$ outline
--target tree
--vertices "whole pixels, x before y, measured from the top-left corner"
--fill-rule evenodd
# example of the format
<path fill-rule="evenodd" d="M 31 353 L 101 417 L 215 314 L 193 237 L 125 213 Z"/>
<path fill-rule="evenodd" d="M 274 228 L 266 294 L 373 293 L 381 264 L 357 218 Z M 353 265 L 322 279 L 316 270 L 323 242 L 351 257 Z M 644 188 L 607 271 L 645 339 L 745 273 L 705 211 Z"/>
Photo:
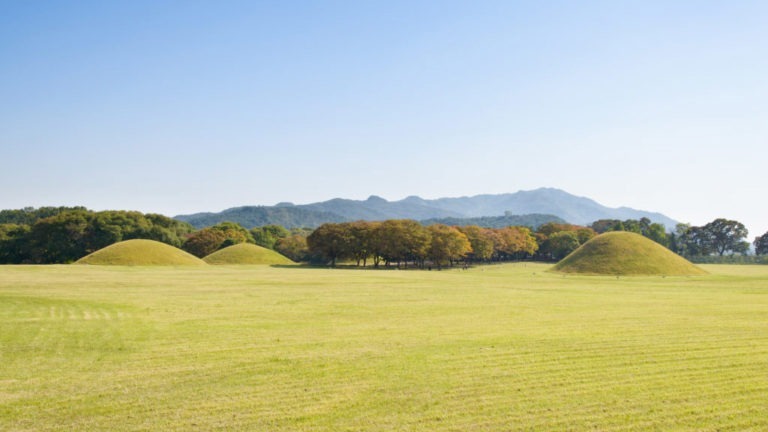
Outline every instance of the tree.
<path fill-rule="evenodd" d="M 718 218 L 701 228 L 707 233 L 712 250 L 721 256 L 728 251 L 734 253 L 740 250 L 740 245 L 748 235 L 748 231 L 742 223 L 734 220 L 729 220 L 722 218 Z"/>
<path fill-rule="evenodd" d="M 194 231 L 193 227 L 188 223 L 176 220 L 166 216 L 158 214 L 146 214 L 145 217 L 150 224 L 149 230 L 141 234 L 141 236 L 135 238 L 144 238 L 159 241 L 177 247 L 181 247 L 187 235 Z"/>
<path fill-rule="evenodd" d="M 651 223 L 647 228 L 643 235 L 648 238 L 666 247 L 670 246 L 669 245 L 669 239 L 666 232 L 664 225 L 657 223 Z"/>
<path fill-rule="evenodd" d="M 26 237 L 28 252 L 26 259 L 29 263 L 39 264 L 58 263 L 70 263 L 86 255 L 88 250 L 88 227 L 93 215 L 86 211 L 72 211 L 58 214 L 54 216 L 38 220 L 31 228 L 29 233 Z"/>
<path fill-rule="evenodd" d="M 287 237 L 278 239 L 275 244 L 274 250 L 296 262 L 305 261 L 309 260 L 309 250 L 307 244 L 306 236 L 295 234 Z"/>
<path fill-rule="evenodd" d="M 475 261 L 488 261 L 493 257 L 494 249 L 493 230 L 473 225 L 468 226 L 458 227 L 456 228 L 465 235 L 470 243 L 472 251 L 468 256 Z"/>
<path fill-rule="evenodd" d="M 231 222 L 222 222 L 206 229 L 209 229 L 221 232 L 224 236 L 229 246 L 230 245 L 242 243 L 255 243 L 253 237 L 249 231 L 237 223 Z"/>
<path fill-rule="evenodd" d="M 756 237 L 754 241 L 755 253 L 758 255 L 764 255 L 768 254 L 768 231 L 761 236 Z"/>
<path fill-rule="evenodd" d="M 547 246 L 552 258 L 559 261 L 572 252 L 577 249 L 580 245 L 579 239 L 576 233 L 572 231 L 562 231 L 552 234 L 547 240 Z"/>
<path fill-rule="evenodd" d="M 470 243 L 466 235 L 455 228 L 440 224 L 437 224 L 427 227 L 431 240 L 428 251 L 428 257 L 441 269 L 442 263 L 447 262 L 451 265 L 456 261 L 464 257 L 472 251 Z"/>
<path fill-rule="evenodd" d="M 558 260 L 562 258 L 582 244 L 588 241 L 596 235 L 595 231 L 591 228 L 567 224 L 545 224 L 537 230 L 537 237 L 540 246 L 538 255 L 543 259 L 554 260 Z M 611 230 L 623 230 L 627 229 L 627 223 L 636 223 L 629 228 L 639 230 L 640 223 L 637 221 L 617 221 L 617 224 Z M 560 233 L 569 233 L 567 236 Z"/>
<path fill-rule="evenodd" d="M 5 224 L 0 224 L 0 264 L 19 264 L 24 263 L 27 258 L 26 238 L 30 231 L 29 225 Z"/>
<path fill-rule="evenodd" d="M 402 259 L 407 267 L 408 261 L 416 261 L 422 264 L 423 268 L 423 263 L 427 256 L 431 240 L 430 233 L 421 224 L 414 220 L 405 219 L 400 221 L 402 248 L 403 253 Z"/>
<path fill-rule="evenodd" d="M 605 232 L 611 231 L 615 231 L 616 227 L 620 226 L 621 222 L 620 220 L 612 219 L 601 219 L 592 223 L 589 227 L 593 229 L 596 233 L 601 234 Z"/>
<path fill-rule="evenodd" d="M 495 230 L 495 252 L 499 259 L 519 259 L 533 254 L 539 249 L 539 245 L 536 239 L 532 234 L 529 228 L 513 226 Z"/>
<path fill-rule="evenodd" d="M 666 247 L 669 245 L 669 241 L 664 224 L 652 223 L 650 219 L 644 217 L 638 220 L 630 219 L 623 221 L 612 219 L 604 219 L 593 222 L 590 226 L 595 232 L 599 234 L 609 231 L 624 231 L 633 232 L 644 236 Z M 582 245 L 585 242 L 581 241 Z"/>
<path fill-rule="evenodd" d="M 205 228 L 194 233 L 188 236 L 187 240 L 183 244 L 182 249 L 197 257 L 202 258 L 220 249 L 222 245 L 227 238 L 223 231 L 215 230 L 209 228 Z"/>
<path fill-rule="evenodd" d="M 36 210 L 31 208 L 21 210 L 3 211 L 3 218 L 28 221 L 32 224 L 20 224 L 15 231 L 13 245 L 7 242 L 1 247 L 4 252 L 0 252 L 0 262 L 36 263 L 40 264 L 72 262 L 88 254 L 117 242 L 129 239 L 151 239 L 181 247 L 183 237 L 192 231 L 192 226 L 161 215 L 151 214 L 147 215 L 133 211 L 111 211 L 93 212 L 81 207 L 45 207 Z"/>
<path fill-rule="evenodd" d="M 238 224 L 231 222 L 223 222 L 211 227 L 205 228 L 188 235 L 182 246 L 182 249 L 198 257 L 202 258 L 218 250 L 232 245 L 246 242 L 250 243 L 254 243 L 253 238 L 248 230 Z"/>
<path fill-rule="evenodd" d="M 426 258 L 430 241 L 429 232 L 420 224 L 413 220 L 387 220 L 378 225 L 373 232 L 372 249 L 374 253 L 374 265 L 378 267 L 377 255 L 384 259 L 386 267 L 396 261 L 398 268 L 402 262 L 406 263 L 410 260 L 421 262 Z"/>
<path fill-rule="evenodd" d="M 362 262 L 364 268 L 367 264 L 368 258 L 372 256 L 373 252 L 374 231 L 378 225 L 378 222 L 357 221 L 346 224 L 351 237 L 350 242 L 350 248 L 349 252 L 351 257 L 356 260 L 357 267 Z"/>
<path fill-rule="evenodd" d="M 274 249 L 276 242 L 280 239 L 288 237 L 291 233 L 286 229 L 279 225 L 264 225 L 266 226 L 252 228 L 250 232 L 254 240 L 255 244 L 262 246 L 269 249 Z"/>
<path fill-rule="evenodd" d="M 314 232 L 307 237 L 307 243 L 310 253 L 319 255 L 333 266 L 337 263 L 338 259 L 348 257 L 350 253 L 351 243 L 352 237 L 348 225 L 335 223 L 326 223 L 317 228 Z"/>

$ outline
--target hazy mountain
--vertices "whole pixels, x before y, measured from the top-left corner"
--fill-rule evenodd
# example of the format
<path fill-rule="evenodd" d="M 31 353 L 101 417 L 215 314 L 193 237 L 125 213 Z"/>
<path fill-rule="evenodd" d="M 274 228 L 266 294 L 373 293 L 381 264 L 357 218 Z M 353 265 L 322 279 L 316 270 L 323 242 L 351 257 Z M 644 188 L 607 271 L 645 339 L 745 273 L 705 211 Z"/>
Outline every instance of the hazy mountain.
<path fill-rule="evenodd" d="M 343 216 L 351 220 L 375 220 L 398 219 L 413 219 L 418 220 L 443 217 L 466 217 L 466 214 L 448 209 L 444 209 L 431 205 L 430 202 L 417 197 L 411 197 L 398 201 L 391 202 L 377 196 L 370 196 L 367 200 L 359 201 L 338 198 L 323 202 L 298 206 L 300 208 L 333 213 Z"/>
<path fill-rule="evenodd" d="M 673 229 L 677 222 L 663 214 L 633 209 L 628 207 L 610 208 L 602 205 L 589 198 L 575 196 L 559 189 L 549 188 L 541 188 L 535 190 L 495 195 L 480 195 L 471 197 L 451 198 L 442 198 L 431 201 L 432 206 L 449 211 L 462 213 L 467 217 L 474 217 L 500 215 L 507 213 L 512 214 L 526 214 L 535 213 L 555 215 L 571 223 L 585 225 L 600 219 L 639 219 L 645 216 L 654 222 L 662 223 L 669 229 Z"/>
<path fill-rule="evenodd" d="M 354 200 L 338 198 L 323 202 L 301 205 L 284 202 L 272 207 L 256 206 L 232 208 L 219 213 L 200 213 L 175 217 L 198 227 L 208 226 L 224 221 L 236 222 L 248 228 L 269 224 L 278 224 L 287 227 L 315 227 L 325 222 L 337 222 L 355 220 L 413 219 L 418 220 L 453 219 L 536 214 L 554 216 L 571 223 L 585 225 L 599 219 L 638 219 L 647 216 L 651 221 L 664 224 L 669 229 L 673 229 L 677 222 L 662 214 L 623 207 L 611 209 L 588 198 L 575 196 L 559 189 L 542 188 L 530 191 L 521 191 L 514 193 L 428 200 L 413 196 L 397 201 L 388 201 L 380 197 L 372 196 L 365 200 Z"/>
<path fill-rule="evenodd" d="M 218 213 L 200 213 L 175 216 L 175 219 L 187 222 L 196 228 L 201 228 L 214 225 L 224 221 L 235 222 L 246 228 L 275 224 L 288 228 L 299 228 L 304 227 L 313 228 L 327 222 L 343 222 L 349 220 L 341 216 L 333 213 L 311 210 L 283 204 L 279 207 L 247 206 L 228 209 Z"/>

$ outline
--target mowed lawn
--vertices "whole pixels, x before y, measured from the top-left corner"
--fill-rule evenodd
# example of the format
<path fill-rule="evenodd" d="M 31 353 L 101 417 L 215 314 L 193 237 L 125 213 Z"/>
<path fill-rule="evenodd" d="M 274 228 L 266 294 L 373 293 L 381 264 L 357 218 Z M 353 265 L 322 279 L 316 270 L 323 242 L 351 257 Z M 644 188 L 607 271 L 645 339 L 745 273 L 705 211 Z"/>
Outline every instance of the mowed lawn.
<path fill-rule="evenodd" d="M 270 267 L 266 266 L 182 268 L 71 266 L 0 266 L 0 431 L 93 430 L 433 431 L 510 430 L 768 430 L 768 266 L 706 266 L 711 275 L 692 277 L 567 277 L 546 272 L 550 265 L 510 264 L 449 271 L 370 271 Z"/>

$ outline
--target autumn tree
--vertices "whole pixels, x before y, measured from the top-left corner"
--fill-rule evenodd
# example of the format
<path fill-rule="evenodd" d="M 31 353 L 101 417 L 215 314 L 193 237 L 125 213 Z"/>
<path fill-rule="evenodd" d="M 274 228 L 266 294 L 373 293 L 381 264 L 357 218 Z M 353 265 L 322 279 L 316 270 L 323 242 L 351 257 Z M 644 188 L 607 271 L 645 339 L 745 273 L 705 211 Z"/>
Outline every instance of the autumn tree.
<path fill-rule="evenodd" d="M 442 263 L 447 262 L 451 265 L 456 261 L 464 258 L 467 254 L 473 252 L 467 236 L 457 229 L 441 224 L 436 224 L 426 227 L 430 237 L 430 243 L 427 255 L 429 259 L 440 267 L 442 267 Z"/>
<path fill-rule="evenodd" d="M 469 240 L 472 251 L 468 256 L 475 261 L 489 261 L 493 257 L 494 251 L 494 235 L 493 230 L 474 225 L 469 226 L 457 227 L 467 238 Z"/>
<path fill-rule="evenodd" d="M 373 234 L 374 238 L 374 243 L 371 248 L 383 258 L 387 266 L 394 262 L 399 266 L 404 262 L 407 268 L 408 261 L 416 261 L 422 263 L 427 256 L 430 243 L 430 239 L 428 231 L 420 224 L 413 220 L 386 220 L 376 227 Z"/>
<path fill-rule="evenodd" d="M 189 235 L 182 247 L 182 249 L 197 257 L 202 258 L 220 249 L 220 248 L 227 238 L 225 233 L 223 231 L 215 230 L 209 228 L 205 228 Z"/>
<path fill-rule="evenodd" d="M 186 241 L 182 244 L 182 249 L 198 257 L 202 258 L 220 249 L 236 244 L 248 242 L 249 243 L 254 243 L 253 238 L 248 230 L 236 223 L 232 222 L 223 222 L 216 225 L 199 230 L 187 236 Z"/>
<path fill-rule="evenodd" d="M 539 246 L 535 238 L 528 227 L 523 227 L 513 226 L 495 230 L 496 235 L 494 237 L 496 254 L 501 258 L 513 258 L 517 259 L 532 255 L 538 250 Z"/>

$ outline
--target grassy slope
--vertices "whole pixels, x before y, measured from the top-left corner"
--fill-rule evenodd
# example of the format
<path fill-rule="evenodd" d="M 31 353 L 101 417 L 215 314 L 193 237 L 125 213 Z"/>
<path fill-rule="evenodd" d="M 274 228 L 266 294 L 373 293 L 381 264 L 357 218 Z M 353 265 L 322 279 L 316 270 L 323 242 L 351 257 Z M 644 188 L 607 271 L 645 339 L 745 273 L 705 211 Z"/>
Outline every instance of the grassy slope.
<path fill-rule="evenodd" d="M 74 430 L 414 430 L 766 430 L 765 402 L 768 386 L 768 267 L 706 267 L 714 274 L 700 277 L 632 278 L 566 276 L 547 272 L 548 265 L 500 265 L 463 271 L 354 271 L 298 268 L 246 267 L 167 268 L 64 266 L 0 266 L 0 425 L 7 430 L 35 431 Z"/>
<path fill-rule="evenodd" d="M 209 264 L 227 264 L 280 265 L 296 264 L 286 257 L 272 250 L 252 244 L 242 243 L 241 244 L 233 245 L 215 252 L 202 259 Z"/>
<path fill-rule="evenodd" d="M 573 273 L 601 275 L 672 275 L 681 276 L 706 274 L 703 270 L 658 244 L 638 234 L 627 232 L 608 232 L 592 239 L 557 264 L 553 270 L 565 273 Z"/>
<path fill-rule="evenodd" d="M 113 244 L 78 260 L 76 264 L 107 265 L 201 265 L 206 265 L 202 260 L 182 250 L 157 241 L 138 239 L 134 239 Z"/>

